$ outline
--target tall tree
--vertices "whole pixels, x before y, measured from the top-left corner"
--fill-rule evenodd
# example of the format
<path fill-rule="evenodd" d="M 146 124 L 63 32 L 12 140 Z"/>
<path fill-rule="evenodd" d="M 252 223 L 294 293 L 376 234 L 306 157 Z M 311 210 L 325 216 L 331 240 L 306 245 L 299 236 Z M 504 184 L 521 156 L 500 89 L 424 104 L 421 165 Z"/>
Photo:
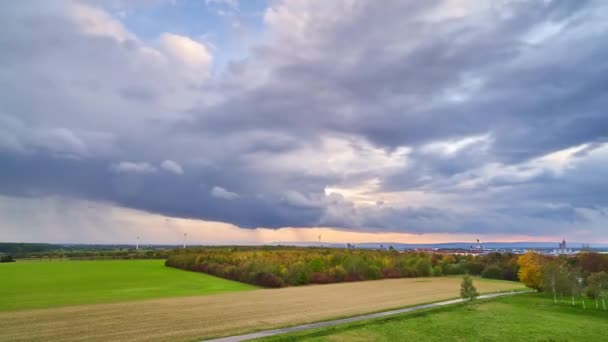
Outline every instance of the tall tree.
<path fill-rule="evenodd" d="M 462 299 L 464 299 L 467 303 L 471 303 L 479 294 L 473 283 L 472 277 L 467 274 L 463 278 L 461 285 L 460 294 Z"/>
<path fill-rule="evenodd" d="M 555 259 L 550 261 L 543 265 L 542 270 L 542 287 L 544 291 L 550 291 L 553 295 L 555 304 L 557 301 L 557 295 L 559 292 L 560 296 L 565 292 L 570 292 L 570 287 L 568 281 L 568 271 L 565 265 L 563 265 L 559 260 Z"/>
<path fill-rule="evenodd" d="M 572 305 L 575 306 L 575 298 L 582 294 L 583 283 L 583 279 L 582 274 L 580 269 L 576 267 L 569 268 L 568 276 L 572 301 Z M 583 300 L 583 307 L 585 308 L 584 298 Z"/>
<path fill-rule="evenodd" d="M 604 310 L 606 310 L 605 300 L 608 294 L 608 273 L 601 271 L 603 272 L 592 273 L 587 279 L 587 294 L 596 301 L 596 308 L 598 308 L 598 299 L 602 299 L 602 305 Z"/>
<path fill-rule="evenodd" d="M 518 274 L 519 280 L 528 287 L 537 290 L 541 290 L 542 278 L 542 259 L 540 255 L 532 251 L 530 251 L 522 255 L 518 259 L 518 264 L 520 267 Z"/>

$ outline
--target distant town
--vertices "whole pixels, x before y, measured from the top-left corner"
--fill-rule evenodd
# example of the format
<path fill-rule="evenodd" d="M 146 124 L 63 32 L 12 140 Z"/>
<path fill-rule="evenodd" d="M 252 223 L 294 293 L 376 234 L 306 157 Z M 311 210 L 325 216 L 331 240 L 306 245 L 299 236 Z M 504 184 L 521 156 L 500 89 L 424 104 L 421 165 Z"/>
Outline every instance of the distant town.
<path fill-rule="evenodd" d="M 560 242 L 484 242 L 477 240 L 471 243 L 462 242 L 450 243 L 428 244 L 380 243 L 325 243 L 320 240 L 315 242 L 277 242 L 264 244 L 268 246 L 286 246 L 376 250 L 389 250 L 402 253 L 409 252 L 424 252 L 434 254 L 473 255 L 483 255 L 493 253 L 509 253 L 519 255 L 532 251 L 542 255 L 553 256 L 574 256 L 581 252 L 608 253 L 608 245 L 598 244 L 594 245 L 583 243 L 574 243 L 570 244 L 564 239 Z M 122 251 L 126 253 L 130 251 L 136 251 L 152 253 L 175 248 L 218 246 L 214 244 L 189 243 L 185 242 L 179 245 L 171 244 L 139 244 L 139 240 L 133 244 L 59 244 L 37 243 L 0 243 L 0 256 L 10 254 L 20 257 L 45 255 L 49 253 L 55 254 L 70 253 L 74 255 L 84 251 Z"/>
<path fill-rule="evenodd" d="M 518 248 L 514 247 L 510 248 L 490 248 L 486 246 L 481 242 L 478 239 L 475 244 L 469 246 L 469 248 L 416 248 L 415 251 L 422 251 L 434 253 L 470 255 L 478 255 L 492 253 L 503 253 L 524 254 L 530 251 L 534 251 L 540 254 L 556 256 L 563 256 L 574 255 L 582 251 L 592 251 L 608 253 L 608 248 L 601 249 L 593 249 L 588 245 L 583 245 L 579 248 L 576 249 L 572 248 L 568 248 L 565 238 L 562 242 L 557 243 L 557 247 L 552 249 L 550 248 Z"/>
<path fill-rule="evenodd" d="M 454 243 L 426 244 L 381 243 L 364 243 L 356 244 L 346 243 L 346 245 L 333 243 L 320 243 L 314 242 L 294 243 L 284 242 L 272 244 L 275 245 L 283 245 L 306 246 L 312 247 L 317 246 L 352 249 L 395 250 L 400 252 L 413 251 L 440 254 L 473 255 L 481 255 L 491 253 L 501 253 L 524 254 L 529 251 L 534 251 L 543 255 L 562 256 L 575 255 L 580 252 L 587 251 L 602 253 L 608 253 L 608 245 L 594 245 L 583 243 L 574 243 L 570 247 L 565 239 L 560 242 L 506 242 L 502 243 L 492 242 L 485 243 L 478 240 L 468 244 L 464 242 Z"/>

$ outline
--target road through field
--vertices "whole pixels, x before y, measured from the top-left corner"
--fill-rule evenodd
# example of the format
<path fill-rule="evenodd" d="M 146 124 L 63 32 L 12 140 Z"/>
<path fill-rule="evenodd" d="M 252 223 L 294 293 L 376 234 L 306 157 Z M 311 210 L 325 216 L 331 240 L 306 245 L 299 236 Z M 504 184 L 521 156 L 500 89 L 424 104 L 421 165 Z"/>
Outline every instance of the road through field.
<path fill-rule="evenodd" d="M 108 304 L 83 305 L 59 308 L 0 312 L 0 341 L 185 341 L 239 334 L 374 312 L 432 302 L 458 297 L 461 278 L 454 277 L 437 278 L 417 278 L 382 280 L 350 283 L 256 290 L 243 292 L 191 297 L 161 299 Z M 521 286 L 517 283 L 476 279 L 475 284 L 480 292 L 485 293 L 510 290 Z"/>
<path fill-rule="evenodd" d="M 269 330 L 246 334 L 213 339 L 204 340 L 207 342 L 239 342 L 296 332 L 313 329 L 329 327 L 344 324 L 363 321 L 378 318 L 382 318 L 405 313 L 456 304 L 465 302 L 463 299 L 454 299 L 445 301 L 426 304 L 400 309 L 386 311 L 353 317 L 301 325 L 285 328 Z M 489 294 L 478 296 L 477 299 L 488 299 L 502 296 L 526 293 L 533 291 L 519 291 L 517 292 L 512 292 Z"/>

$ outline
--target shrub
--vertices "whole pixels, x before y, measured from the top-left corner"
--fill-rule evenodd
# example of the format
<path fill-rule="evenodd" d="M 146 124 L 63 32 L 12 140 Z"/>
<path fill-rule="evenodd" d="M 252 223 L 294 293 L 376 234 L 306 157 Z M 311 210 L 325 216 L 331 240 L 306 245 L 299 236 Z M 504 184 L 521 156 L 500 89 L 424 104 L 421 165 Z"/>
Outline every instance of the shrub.
<path fill-rule="evenodd" d="M 469 273 L 473 275 L 480 275 L 483 271 L 485 267 L 485 265 L 483 263 L 475 261 L 471 261 L 466 264 L 466 269 L 468 272 Z"/>
<path fill-rule="evenodd" d="M 315 272 L 314 274 L 313 272 L 311 279 L 311 283 L 318 284 L 323 284 L 334 283 L 338 281 L 330 274 L 322 272 Z"/>
<path fill-rule="evenodd" d="M 382 272 L 382 277 L 385 278 L 399 278 L 401 277 L 401 273 L 397 269 L 393 268 L 387 268 L 389 269 L 384 269 Z"/>
<path fill-rule="evenodd" d="M 448 264 L 443 267 L 443 273 L 446 275 L 456 275 L 463 274 L 465 273 L 464 269 L 461 265 L 457 264 Z"/>
<path fill-rule="evenodd" d="M 254 283 L 260 286 L 274 288 L 278 288 L 284 286 L 284 282 L 279 278 L 273 274 L 265 272 L 260 272 L 255 275 L 255 279 Z"/>
<path fill-rule="evenodd" d="M 378 279 L 381 277 L 381 273 L 379 267 L 372 265 L 365 270 L 365 274 L 364 275 L 366 280 L 373 280 Z"/>
<path fill-rule="evenodd" d="M 355 281 L 359 281 L 364 280 L 360 274 L 354 273 L 348 273 L 345 278 L 345 281 L 350 282 Z"/>
<path fill-rule="evenodd" d="M 431 275 L 432 268 L 431 263 L 428 259 L 424 258 L 420 258 L 416 263 L 415 266 L 416 272 L 418 276 L 427 276 Z"/>
<path fill-rule="evenodd" d="M 335 280 L 336 278 L 336 281 L 344 281 L 347 275 L 347 274 L 346 270 L 340 265 L 336 265 L 338 266 L 334 266 L 330 271 L 330 273 Z"/>
<path fill-rule="evenodd" d="M 481 274 L 483 278 L 496 279 L 502 279 L 503 275 L 503 271 L 499 266 L 495 265 L 491 265 L 486 267 Z"/>
<path fill-rule="evenodd" d="M 290 267 L 288 273 L 287 278 L 287 282 L 292 285 L 302 285 L 310 283 L 311 271 L 308 266 L 301 262 L 297 262 Z"/>

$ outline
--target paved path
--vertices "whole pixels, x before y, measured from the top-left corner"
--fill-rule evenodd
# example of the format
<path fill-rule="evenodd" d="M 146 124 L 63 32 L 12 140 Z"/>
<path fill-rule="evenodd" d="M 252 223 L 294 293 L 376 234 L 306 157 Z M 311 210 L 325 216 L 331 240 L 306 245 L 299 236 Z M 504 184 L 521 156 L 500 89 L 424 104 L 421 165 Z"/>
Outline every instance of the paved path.
<path fill-rule="evenodd" d="M 369 319 L 385 317 L 409 312 L 455 304 L 463 302 L 463 299 L 454 299 L 445 301 L 421 305 L 400 309 L 364 315 L 341 319 L 327 321 L 271 330 L 262 331 L 248 334 L 233 336 L 208 340 L 204 340 L 207 342 L 237 342 L 272 336 L 305 330 L 333 326 L 341 324 L 361 321 Z M 486 299 L 509 295 L 531 292 L 534 291 L 520 291 L 518 292 L 509 292 L 489 294 L 479 296 L 478 299 Z"/>

